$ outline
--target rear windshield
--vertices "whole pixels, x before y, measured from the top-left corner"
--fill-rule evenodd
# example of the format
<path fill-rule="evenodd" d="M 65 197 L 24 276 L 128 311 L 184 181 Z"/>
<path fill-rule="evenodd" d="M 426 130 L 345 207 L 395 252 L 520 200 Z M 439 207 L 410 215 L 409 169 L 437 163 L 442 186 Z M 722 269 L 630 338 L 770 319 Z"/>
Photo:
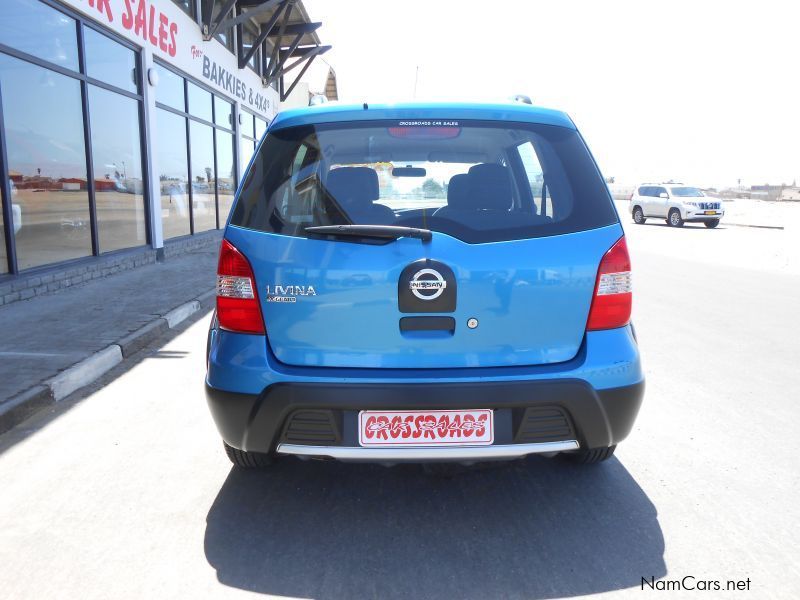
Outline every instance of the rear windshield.
<path fill-rule="evenodd" d="M 290 236 L 315 237 L 306 227 L 344 224 L 405 226 L 431 229 L 471 243 L 502 241 L 555 235 L 602 227 L 618 221 L 605 184 L 578 132 L 558 126 L 513 123 L 462 121 L 371 121 L 294 127 L 270 132 L 260 147 L 246 177 L 231 218 L 232 225 Z"/>

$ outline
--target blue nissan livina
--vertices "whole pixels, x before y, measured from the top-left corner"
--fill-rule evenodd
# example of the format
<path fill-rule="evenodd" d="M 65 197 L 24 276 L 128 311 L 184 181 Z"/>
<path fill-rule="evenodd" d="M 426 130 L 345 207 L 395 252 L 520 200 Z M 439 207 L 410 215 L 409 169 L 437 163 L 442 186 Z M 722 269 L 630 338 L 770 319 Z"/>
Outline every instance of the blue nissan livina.
<path fill-rule="evenodd" d="M 473 462 L 545 454 L 591 464 L 607 459 L 631 430 L 644 394 L 644 379 L 631 314 L 631 266 L 623 230 L 605 182 L 575 125 L 566 114 L 520 102 L 500 104 L 321 105 L 279 113 L 268 129 L 243 178 L 224 234 L 218 264 L 217 301 L 208 341 L 206 396 L 229 458 L 239 467 L 263 467 L 279 455 L 373 462 Z"/>

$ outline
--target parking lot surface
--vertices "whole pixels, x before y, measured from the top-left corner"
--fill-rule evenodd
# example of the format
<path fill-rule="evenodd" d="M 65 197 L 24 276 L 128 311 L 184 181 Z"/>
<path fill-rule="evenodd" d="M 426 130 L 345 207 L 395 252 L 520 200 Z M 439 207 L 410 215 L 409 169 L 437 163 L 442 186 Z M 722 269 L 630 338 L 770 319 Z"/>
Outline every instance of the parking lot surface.
<path fill-rule="evenodd" d="M 669 593 L 669 597 L 712 597 L 795 598 L 800 583 L 794 530 L 800 521 L 797 419 L 800 275 L 792 269 L 790 231 L 691 226 L 676 230 L 659 224 L 632 226 L 624 216 L 634 266 L 635 288 L 634 318 L 647 374 L 646 400 L 633 432 L 609 463 L 583 468 L 544 458 L 433 475 L 416 466 L 385 467 L 285 460 L 266 473 L 231 470 L 206 407 L 202 388 L 207 317 L 185 327 L 111 372 L 98 383 L 0 437 L 0 589 L 4 598 L 132 598 L 241 597 L 249 594 L 288 598 L 472 598 L 641 597 L 654 593 L 641 580 L 748 581 L 750 591 Z"/>

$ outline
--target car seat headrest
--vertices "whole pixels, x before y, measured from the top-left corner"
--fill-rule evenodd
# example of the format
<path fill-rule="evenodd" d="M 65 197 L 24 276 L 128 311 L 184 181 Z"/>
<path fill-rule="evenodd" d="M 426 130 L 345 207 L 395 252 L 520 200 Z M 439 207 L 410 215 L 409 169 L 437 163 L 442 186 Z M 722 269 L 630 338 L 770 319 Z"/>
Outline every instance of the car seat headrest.
<path fill-rule="evenodd" d="M 329 193 L 341 204 L 370 204 L 379 198 L 379 181 L 376 171 L 368 167 L 342 167 L 330 171 L 327 176 L 326 187 Z"/>
<path fill-rule="evenodd" d="M 509 210 L 513 202 L 511 180 L 507 167 L 492 163 L 483 163 L 472 166 L 469 170 L 469 196 L 468 207 L 472 209 Z"/>
<path fill-rule="evenodd" d="M 450 178 L 447 191 L 447 208 L 459 209 L 467 207 L 469 192 L 469 176 L 466 174 L 456 174 Z"/>

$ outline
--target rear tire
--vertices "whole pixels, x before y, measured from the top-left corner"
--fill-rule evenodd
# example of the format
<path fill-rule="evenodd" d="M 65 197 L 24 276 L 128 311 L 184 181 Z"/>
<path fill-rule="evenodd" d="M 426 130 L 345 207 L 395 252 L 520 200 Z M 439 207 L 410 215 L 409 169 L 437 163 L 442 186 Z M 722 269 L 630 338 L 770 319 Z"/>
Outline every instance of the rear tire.
<path fill-rule="evenodd" d="M 719 219 L 715 219 L 711 220 L 704 221 L 705 228 L 715 228 L 719 225 L 720 221 Z"/>
<path fill-rule="evenodd" d="M 259 469 L 267 467 L 272 464 L 272 458 L 269 454 L 245 451 L 234 448 L 223 441 L 226 454 L 232 463 L 237 467 L 245 469 Z"/>
<path fill-rule="evenodd" d="M 668 224 L 673 227 L 683 227 L 684 223 L 679 210 L 674 208 L 670 210 L 668 217 Z"/>
<path fill-rule="evenodd" d="M 641 207 L 636 206 L 633 211 L 633 219 L 634 223 L 639 224 L 644 224 L 646 221 L 646 219 L 641 208 Z"/>
<path fill-rule="evenodd" d="M 615 445 L 609 447 L 580 450 L 575 452 L 561 454 L 566 460 L 576 464 L 593 464 L 605 461 L 612 457 L 617 446 Z"/>

